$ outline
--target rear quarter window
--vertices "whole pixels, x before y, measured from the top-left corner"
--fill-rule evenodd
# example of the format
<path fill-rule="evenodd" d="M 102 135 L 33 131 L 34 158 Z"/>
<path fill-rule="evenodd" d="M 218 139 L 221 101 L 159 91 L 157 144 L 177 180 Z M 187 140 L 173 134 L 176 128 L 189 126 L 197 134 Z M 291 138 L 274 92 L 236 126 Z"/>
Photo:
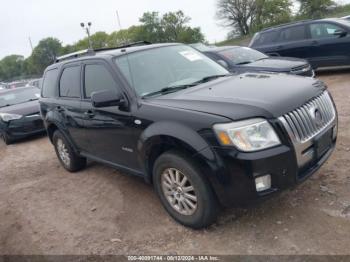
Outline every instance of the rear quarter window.
<path fill-rule="evenodd" d="M 56 83 L 58 75 L 58 69 L 54 69 L 46 71 L 43 81 L 42 88 L 42 97 L 48 98 L 57 96 L 56 95 Z"/>

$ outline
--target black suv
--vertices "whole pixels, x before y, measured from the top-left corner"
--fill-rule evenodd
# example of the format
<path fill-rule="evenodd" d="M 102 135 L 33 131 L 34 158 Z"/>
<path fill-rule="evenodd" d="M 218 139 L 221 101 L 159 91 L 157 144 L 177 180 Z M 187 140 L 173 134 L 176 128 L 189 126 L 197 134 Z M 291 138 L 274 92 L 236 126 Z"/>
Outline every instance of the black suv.
<path fill-rule="evenodd" d="M 60 59 L 45 70 L 42 92 L 41 112 L 49 137 L 64 168 L 72 172 L 80 170 L 86 166 L 86 159 L 98 161 L 142 177 L 153 185 L 164 207 L 175 220 L 187 226 L 201 228 L 214 222 L 220 206 L 232 205 L 267 196 L 305 180 L 327 160 L 334 148 L 337 134 L 337 113 L 330 94 L 323 83 L 314 79 L 295 76 L 254 73 L 233 76 L 224 68 L 191 47 L 180 44 L 155 44 L 139 46 L 128 46 L 110 50 L 81 52 Z"/>
<path fill-rule="evenodd" d="M 256 34 L 252 40 L 249 46 L 269 55 L 294 57 L 307 59 L 314 68 L 323 67 L 350 65 L 350 21 L 343 19 L 323 19 L 321 20 L 312 20 L 304 21 L 283 25 L 276 27 L 269 28 Z"/>

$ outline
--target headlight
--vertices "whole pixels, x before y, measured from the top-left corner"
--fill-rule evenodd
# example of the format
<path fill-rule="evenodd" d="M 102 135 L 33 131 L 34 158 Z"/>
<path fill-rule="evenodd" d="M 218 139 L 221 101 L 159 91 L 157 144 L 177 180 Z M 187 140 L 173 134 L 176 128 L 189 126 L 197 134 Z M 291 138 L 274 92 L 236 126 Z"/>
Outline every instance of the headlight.
<path fill-rule="evenodd" d="M 274 130 L 269 123 L 265 120 L 260 118 L 255 118 L 257 119 L 252 119 L 230 123 L 222 124 L 217 124 L 213 127 L 218 139 L 222 145 L 227 146 L 231 145 L 236 146 L 239 150 L 247 152 L 255 151 L 264 149 L 272 147 L 280 144 L 280 141 Z"/>
<path fill-rule="evenodd" d="M 1 120 L 5 122 L 9 122 L 9 121 L 18 119 L 22 118 L 22 115 L 14 114 L 4 113 L 0 113 L 0 118 L 3 119 Z"/>

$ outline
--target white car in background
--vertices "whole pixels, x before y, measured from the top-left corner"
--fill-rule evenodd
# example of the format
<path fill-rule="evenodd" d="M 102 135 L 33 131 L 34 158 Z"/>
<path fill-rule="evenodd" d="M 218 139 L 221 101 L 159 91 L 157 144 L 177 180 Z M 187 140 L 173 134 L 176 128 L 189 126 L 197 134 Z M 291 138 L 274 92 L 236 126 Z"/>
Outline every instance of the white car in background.
<path fill-rule="evenodd" d="M 350 20 L 350 15 L 348 16 L 342 17 L 343 19 Z"/>

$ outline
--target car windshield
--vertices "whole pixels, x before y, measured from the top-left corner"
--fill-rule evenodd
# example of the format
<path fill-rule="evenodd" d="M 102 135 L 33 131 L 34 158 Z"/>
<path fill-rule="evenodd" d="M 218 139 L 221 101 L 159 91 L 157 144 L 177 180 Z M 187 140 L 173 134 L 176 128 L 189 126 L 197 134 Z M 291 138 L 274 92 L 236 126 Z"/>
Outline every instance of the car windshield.
<path fill-rule="evenodd" d="M 115 59 L 116 63 L 129 82 L 134 88 L 139 96 L 143 97 L 152 94 L 159 93 L 163 90 L 170 91 L 176 91 L 182 88 L 177 87 L 187 88 L 203 80 L 208 81 L 217 77 L 229 74 L 227 70 L 191 47 L 184 45 L 173 45 L 140 51 L 121 56 Z"/>
<path fill-rule="evenodd" d="M 237 47 L 233 48 L 227 49 L 219 52 L 219 54 L 225 57 L 237 65 L 241 64 L 245 64 L 268 58 L 269 57 L 260 52 L 250 48 L 244 47 Z"/>
<path fill-rule="evenodd" d="M 3 107 L 19 104 L 24 103 L 29 101 L 38 100 L 40 96 L 40 90 L 36 88 L 24 88 L 20 90 L 14 90 L 10 92 L 8 92 L 0 93 L 0 108 Z"/>

